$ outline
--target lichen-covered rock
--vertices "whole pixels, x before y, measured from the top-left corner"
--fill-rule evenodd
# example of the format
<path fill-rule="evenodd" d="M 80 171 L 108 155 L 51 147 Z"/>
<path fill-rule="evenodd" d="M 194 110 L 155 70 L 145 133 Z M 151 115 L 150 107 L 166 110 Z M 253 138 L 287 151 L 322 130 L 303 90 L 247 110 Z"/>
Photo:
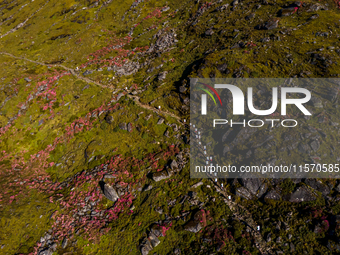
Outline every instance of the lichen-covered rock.
<path fill-rule="evenodd" d="M 144 238 L 141 245 L 140 244 L 141 250 L 142 255 L 148 255 L 149 253 L 153 248 L 151 244 L 151 243 L 148 238 Z"/>
<path fill-rule="evenodd" d="M 165 79 L 168 72 L 166 71 L 162 72 L 158 75 L 158 80 L 162 81 L 163 80 Z"/>
<path fill-rule="evenodd" d="M 274 190 L 270 190 L 264 197 L 265 199 L 280 200 L 281 198 L 280 194 L 276 191 Z"/>
<path fill-rule="evenodd" d="M 127 127 L 127 131 L 130 132 L 134 131 L 133 130 L 133 124 L 132 123 L 128 123 Z"/>
<path fill-rule="evenodd" d="M 271 20 L 270 20 L 260 25 L 258 25 L 254 28 L 256 29 L 263 30 L 270 30 L 278 28 L 279 20 L 280 19 L 273 19 Z"/>
<path fill-rule="evenodd" d="M 162 35 L 163 30 L 160 30 L 155 36 L 157 39 L 154 45 L 152 43 L 147 52 L 149 53 L 154 52 L 159 52 L 163 51 L 171 46 L 177 42 L 178 42 L 176 38 L 177 34 L 173 31 Z"/>
<path fill-rule="evenodd" d="M 164 122 L 164 118 L 160 118 L 157 123 L 159 125 L 163 123 Z"/>
<path fill-rule="evenodd" d="M 210 36 L 214 34 L 214 31 L 212 29 L 208 29 L 205 33 L 206 36 Z"/>
<path fill-rule="evenodd" d="M 266 192 L 267 188 L 266 184 L 265 184 L 263 179 L 255 178 L 249 179 L 251 178 L 243 178 L 242 177 L 241 182 L 248 191 L 250 191 L 250 193 L 259 197 L 260 197 Z"/>
<path fill-rule="evenodd" d="M 195 233 L 199 232 L 202 228 L 202 224 L 201 226 L 200 222 L 193 220 L 192 220 L 188 222 L 184 227 L 185 230 L 191 232 Z"/>
<path fill-rule="evenodd" d="M 294 192 L 290 195 L 289 201 L 292 202 L 308 202 L 313 201 L 317 198 L 316 197 L 307 187 L 303 186 L 301 187 L 300 187 Z"/>
<path fill-rule="evenodd" d="M 278 16 L 289 16 L 295 13 L 298 9 L 298 7 L 286 7 L 288 8 L 284 8 L 279 11 Z"/>
<path fill-rule="evenodd" d="M 330 188 L 326 185 L 324 184 L 320 181 L 316 179 L 311 179 L 309 178 L 305 180 L 305 183 L 315 190 L 320 192 L 325 196 L 329 194 L 330 192 Z"/>
<path fill-rule="evenodd" d="M 114 202 L 118 200 L 119 196 L 116 190 L 111 186 L 110 185 L 103 182 L 102 181 L 101 186 L 100 184 L 103 193 L 106 198 Z"/>
<path fill-rule="evenodd" d="M 244 187 L 239 187 L 238 189 L 237 187 L 236 194 L 236 195 L 244 198 L 248 200 L 248 199 L 252 199 L 253 197 L 251 193 Z"/>
<path fill-rule="evenodd" d="M 178 168 L 178 165 L 176 161 L 174 160 L 173 160 L 170 165 L 170 167 L 173 171 L 174 170 Z"/>
<path fill-rule="evenodd" d="M 169 178 L 170 176 L 166 170 L 162 170 L 164 171 L 157 172 L 152 174 L 152 176 L 153 180 L 157 182 L 162 180 L 165 179 Z"/>
<path fill-rule="evenodd" d="M 85 76 L 93 73 L 93 71 L 91 70 L 87 70 L 82 74 Z"/>
<path fill-rule="evenodd" d="M 113 116 L 109 115 L 105 117 L 105 121 L 109 124 L 111 124 L 112 123 L 114 119 Z"/>
<path fill-rule="evenodd" d="M 121 130 L 127 130 L 127 124 L 125 123 L 121 123 L 118 125 Z"/>

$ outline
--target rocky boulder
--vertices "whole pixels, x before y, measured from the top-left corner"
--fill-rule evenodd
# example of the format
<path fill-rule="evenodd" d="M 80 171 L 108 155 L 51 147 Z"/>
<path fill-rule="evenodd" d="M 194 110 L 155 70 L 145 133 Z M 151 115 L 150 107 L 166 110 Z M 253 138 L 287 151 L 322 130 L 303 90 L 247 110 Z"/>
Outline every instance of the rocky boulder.
<path fill-rule="evenodd" d="M 110 185 L 105 183 L 106 182 L 101 181 L 99 184 L 103 193 L 106 198 L 114 202 L 118 200 L 119 196 L 116 190 L 111 186 Z"/>
<path fill-rule="evenodd" d="M 301 187 L 300 187 L 294 192 L 290 195 L 289 200 L 291 202 L 308 202 L 313 201 L 317 198 L 315 196 L 307 187 L 303 186 Z"/>

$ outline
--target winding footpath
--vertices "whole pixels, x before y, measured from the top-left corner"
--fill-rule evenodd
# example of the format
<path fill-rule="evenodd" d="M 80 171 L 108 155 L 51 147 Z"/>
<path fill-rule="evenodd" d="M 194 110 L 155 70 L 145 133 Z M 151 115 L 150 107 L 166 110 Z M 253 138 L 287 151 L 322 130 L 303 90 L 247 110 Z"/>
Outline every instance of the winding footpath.
<path fill-rule="evenodd" d="M 257 229 L 258 224 L 254 220 L 251 213 L 243 206 L 235 202 L 230 194 L 228 194 L 225 188 L 218 181 L 213 175 L 206 172 L 207 176 L 210 181 L 216 190 L 221 196 L 224 201 L 228 206 L 232 212 L 234 218 L 246 224 L 250 229 L 250 233 L 253 237 L 255 241 L 255 245 L 258 250 L 263 254 L 269 255 L 274 254 L 273 247 L 267 244 L 267 243 L 263 238 L 261 234 Z M 197 144 L 201 151 L 204 151 L 203 143 L 199 144 L 198 139 L 196 139 Z M 192 139 L 195 139 L 194 135 Z"/>
<path fill-rule="evenodd" d="M 90 84 L 94 84 L 102 88 L 107 89 L 111 89 L 110 87 L 102 84 L 100 82 L 94 81 L 88 78 L 83 76 L 78 73 L 73 69 L 60 64 L 48 64 L 41 62 L 25 58 L 26 57 L 19 57 L 7 52 L 0 52 L 0 54 L 8 56 L 17 59 L 23 60 L 40 65 L 51 67 L 59 67 L 70 72 L 73 76 L 80 80 L 82 80 Z M 155 112 L 156 114 L 168 116 L 172 117 L 178 120 L 179 123 L 182 124 L 182 119 L 178 116 L 168 111 L 164 110 L 157 109 L 146 104 L 141 103 L 140 101 L 140 97 L 133 95 L 129 94 L 129 90 L 127 96 L 133 100 L 134 100 L 136 104 L 140 106 L 142 108 Z M 116 93 L 120 91 L 114 91 Z"/>
<path fill-rule="evenodd" d="M 267 243 L 263 238 L 257 228 L 258 225 L 256 223 L 253 219 L 251 213 L 248 212 L 247 209 L 242 206 L 243 205 L 238 204 L 231 199 L 228 198 L 228 195 L 224 189 L 218 182 L 213 182 L 215 181 L 211 180 L 217 192 L 220 193 L 223 198 L 225 203 L 229 206 L 230 209 L 233 213 L 233 217 L 234 217 L 243 222 L 247 224 L 246 225 L 250 227 L 250 232 L 253 237 L 254 237 L 255 241 L 255 245 L 257 249 L 262 253 L 260 254 L 275 254 L 272 248 Z"/>

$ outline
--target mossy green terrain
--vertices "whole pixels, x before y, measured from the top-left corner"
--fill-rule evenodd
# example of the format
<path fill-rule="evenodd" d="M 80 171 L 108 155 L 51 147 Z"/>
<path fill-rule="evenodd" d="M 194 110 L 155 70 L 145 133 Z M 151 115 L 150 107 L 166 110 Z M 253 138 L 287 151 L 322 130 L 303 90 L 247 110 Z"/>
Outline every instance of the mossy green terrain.
<path fill-rule="evenodd" d="M 166 1 L 161 0 L 71 1 L 14 0 L 0 2 L 0 250 L 2 254 L 140 254 L 146 250 L 153 254 L 339 254 L 339 183 L 335 180 L 323 179 L 321 184 L 331 188 L 326 195 L 319 191 L 315 192 L 316 200 L 309 202 L 294 203 L 283 200 L 285 196 L 307 185 L 289 180 L 274 184 L 267 179 L 268 187 L 277 185 L 283 199 L 244 199 L 237 195 L 236 188 L 243 186 L 236 180 L 220 180 L 224 188 L 208 179 L 190 179 L 189 162 L 189 77 L 213 78 L 236 78 L 339 77 L 340 58 L 340 13 L 336 2 L 329 0 L 303 2 L 297 11 L 288 16 L 276 17 L 280 9 L 290 3 L 281 0 L 273 1 Z M 119 197 L 114 203 L 103 194 L 100 184 L 103 181 L 116 189 Z M 278 27 L 266 30 L 254 28 L 271 19 L 279 19 Z M 147 248 L 154 235 L 156 226 L 160 229 L 157 244 L 151 243 L 152 249 Z M 329 134 L 325 142 L 336 139 L 337 134 Z M 315 115 L 326 114 L 324 109 L 316 108 Z M 283 153 L 289 162 L 295 158 Z M 258 158 L 265 157 L 264 152 L 259 151 Z M 258 225 L 262 227 L 259 232 L 253 227 Z M 312 121 L 318 126 L 316 117 Z"/>

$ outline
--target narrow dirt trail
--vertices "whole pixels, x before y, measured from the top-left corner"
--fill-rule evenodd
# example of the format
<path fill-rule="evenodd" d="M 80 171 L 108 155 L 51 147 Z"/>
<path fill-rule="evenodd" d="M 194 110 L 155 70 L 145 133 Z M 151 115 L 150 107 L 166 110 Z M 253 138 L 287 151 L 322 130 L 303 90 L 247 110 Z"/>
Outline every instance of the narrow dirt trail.
<path fill-rule="evenodd" d="M 102 88 L 111 90 L 113 89 L 108 86 L 104 85 L 96 81 L 94 81 L 86 77 L 84 77 L 78 73 L 73 69 L 60 64 L 48 64 L 41 62 L 25 58 L 26 57 L 19 57 L 7 52 L 0 52 L 0 54 L 6 55 L 13 58 L 23 60 L 40 65 L 51 67 L 59 67 L 70 72 L 70 73 L 78 79 L 82 80 L 90 84 L 94 84 Z M 155 112 L 156 114 L 168 116 L 172 117 L 176 119 L 182 124 L 183 124 L 181 118 L 178 116 L 168 111 L 164 110 L 157 109 L 146 104 L 141 103 L 140 101 L 140 97 L 133 95 L 127 94 L 128 97 L 135 101 L 136 104 L 142 108 Z M 115 91 L 115 93 L 119 92 L 120 91 Z"/>
<path fill-rule="evenodd" d="M 232 197 L 227 192 L 225 188 L 221 184 L 215 176 L 207 172 L 206 174 L 213 186 L 220 195 L 223 200 L 228 206 L 233 213 L 232 217 L 246 224 L 250 229 L 250 233 L 253 237 L 255 241 L 255 245 L 258 250 L 263 254 L 272 255 L 270 254 L 275 254 L 272 247 L 264 240 L 261 234 L 257 229 L 258 224 L 254 221 L 252 214 L 245 207 L 238 203 L 234 201 Z M 200 139 L 196 139 L 194 135 L 192 138 L 196 141 L 197 145 L 203 153 L 204 150 L 204 145 L 198 143 Z"/>
<path fill-rule="evenodd" d="M 220 193 L 223 198 L 225 202 L 229 207 L 233 213 L 233 217 L 234 217 L 241 221 L 246 223 L 250 228 L 251 235 L 254 237 L 255 241 L 255 245 L 258 250 L 262 253 L 260 254 L 274 254 L 273 248 L 269 246 L 260 233 L 257 229 L 257 225 L 255 221 L 253 219 L 251 213 L 249 213 L 247 209 L 228 198 L 228 195 L 224 189 L 218 182 L 213 182 L 215 181 L 211 180 L 217 192 Z"/>

